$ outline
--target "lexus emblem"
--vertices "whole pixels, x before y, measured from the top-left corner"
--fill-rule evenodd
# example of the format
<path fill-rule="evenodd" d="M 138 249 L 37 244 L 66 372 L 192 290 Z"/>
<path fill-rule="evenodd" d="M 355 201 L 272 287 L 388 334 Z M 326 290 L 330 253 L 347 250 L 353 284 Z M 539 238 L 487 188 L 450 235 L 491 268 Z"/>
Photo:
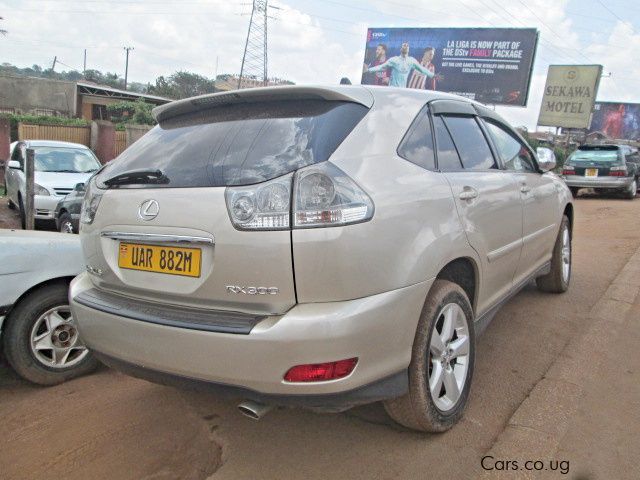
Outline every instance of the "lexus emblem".
<path fill-rule="evenodd" d="M 156 218 L 159 212 L 159 205 L 157 201 L 152 199 L 143 201 L 139 207 L 138 214 L 142 220 L 147 221 L 154 220 L 152 219 Z"/>

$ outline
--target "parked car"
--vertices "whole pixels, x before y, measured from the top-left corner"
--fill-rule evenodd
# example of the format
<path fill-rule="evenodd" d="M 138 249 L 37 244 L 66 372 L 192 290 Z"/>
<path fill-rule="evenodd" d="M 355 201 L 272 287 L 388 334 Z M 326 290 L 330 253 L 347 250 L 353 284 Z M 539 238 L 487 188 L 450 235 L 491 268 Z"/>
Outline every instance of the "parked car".
<path fill-rule="evenodd" d="M 581 188 L 594 188 L 598 193 L 611 192 L 621 193 L 627 198 L 631 199 L 635 198 L 639 183 L 640 172 L 638 155 L 637 151 L 626 145 L 582 145 L 568 157 L 563 167 L 562 176 L 575 198 Z"/>
<path fill-rule="evenodd" d="M 0 292 L 0 338 L 3 352 L 9 363 L 20 376 L 34 383 L 42 385 L 53 385 L 92 371 L 97 367 L 97 361 L 88 350 L 79 335 L 76 323 L 69 308 L 68 289 L 71 279 L 84 270 L 79 238 L 58 233 L 2 229 L 0 233 L 0 250 L 2 258 L 0 265 L 0 277 L 2 281 Z"/>
<path fill-rule="evenodd" d="M 59 201 L 54 212 L 54 216 L 57 230 L 62 233 L 79 233 L 79 224 L 82 202 L 84 197 L 85 191 L 84 183 L 78 183 L 74 188 L 72 192 Z"/>
<path fill-rule="evenodd" d="M 30 140 L 12 143 L 10 149 L 11 153 L 10 160 L 5 167 L 5 180 L 8 200 L 10 208 L 19 208 L 23 229 L 25 224 L 24 202 L 26 185 L 24 170 L 27 147 L 35 150 L 34 167 L 34 216 L 36 220 L 54 222 L 54 211 L 59 200 L 71 192 L 78 183 L 87 181 L 90 176 L 101 167 L 99 160 L 88 147 L 80 144 L 65 142 L 37 140 Z"/>
<path fill-rule="evenodd" d="M 571 277 L 572 196 L 562 179 L 550 171 L 555 165 L 541 162 L 523 138 L 492 110 L 469 100 L 437 92 L 360 86 L 290 87 L 244 90 L 177 101 L 153 110 L 159 125 L 102 170 L 87 185 L 79 232 L 88 269 L 71 283 L 71 307 L 87 345 L 108 364 L 129 374 L 159 382 L 193 386 L 247 399 L 238 408 L 257 419 L 272 405 L 300 405 L 329 412 L 380 400 L 394 420 L 416 430 L 444 431 L 458 421 L 466 404 L 474 367 L 475 339 L 503 303 L 534 278 L 542 291 L 565 292 Z"/>

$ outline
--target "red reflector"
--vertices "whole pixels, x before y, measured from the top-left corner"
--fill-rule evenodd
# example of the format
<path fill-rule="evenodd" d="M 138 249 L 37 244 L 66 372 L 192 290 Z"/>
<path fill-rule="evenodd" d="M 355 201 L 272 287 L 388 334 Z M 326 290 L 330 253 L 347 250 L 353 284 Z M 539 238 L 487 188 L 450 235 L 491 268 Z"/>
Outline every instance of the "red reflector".
<path fill-rule="evenodd" d="M 562 174 L 565 175 L 576 175 L 575 170 L 563 170 Z"/>
<path fill-rule="evenodd" d="M 624 171 L 610 171 L 609 174 L 609 176 L 613 176 L 622 177 L 627 175 L 628 174 Z"/>
<path fill-rule="evenodd" d="M 352 372 L 356 365 L 358 360 L 357 358 L 353 358 L 332 362 L 316 364 L 297 365 L 288 370 L 283 379 L 288 382 L 303 382 L 326 381 L 346 377 Z"/>

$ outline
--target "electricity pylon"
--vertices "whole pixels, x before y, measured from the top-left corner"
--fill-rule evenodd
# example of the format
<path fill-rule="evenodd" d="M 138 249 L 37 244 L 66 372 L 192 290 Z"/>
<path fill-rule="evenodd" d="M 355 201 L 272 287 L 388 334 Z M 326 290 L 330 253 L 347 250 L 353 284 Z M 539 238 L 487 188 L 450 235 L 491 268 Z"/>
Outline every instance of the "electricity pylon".
<path fill-rule="evenodd" d="M 247 36 L 238 86 L 239 89 L 253 87 L 259 85 L 267 86 L 268 81 L 267 70 L 267 22 L 268 0 L 253 0 L 250 22 Z"/>

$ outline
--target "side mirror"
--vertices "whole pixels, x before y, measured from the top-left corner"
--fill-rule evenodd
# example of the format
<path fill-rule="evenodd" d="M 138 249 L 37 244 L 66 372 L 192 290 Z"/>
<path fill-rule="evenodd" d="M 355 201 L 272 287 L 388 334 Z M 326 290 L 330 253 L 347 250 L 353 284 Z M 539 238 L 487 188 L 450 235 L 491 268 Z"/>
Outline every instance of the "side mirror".
<path fill-rule="evenodd" d="M 77 183 L 74 188 L 74 191 L 79 192 L 84 192 L 85 190 L 85 184 L 81 182 L 79 183 Z"/>
<path fill-rule="evenodd" d="M 545 172 L 553 170 L 557 164 L 555 153 L 551 149 L 544 147 L 538 147 L 537 150 L 538 161 L 540 169 Z"/>
<path fill-rule="evenodd" d="M 21 170 L 22 168 L 20 162 L 15 160 L 10 160 L 8 164 L 8 167 L 13 169 L 17 169 Z"/>

